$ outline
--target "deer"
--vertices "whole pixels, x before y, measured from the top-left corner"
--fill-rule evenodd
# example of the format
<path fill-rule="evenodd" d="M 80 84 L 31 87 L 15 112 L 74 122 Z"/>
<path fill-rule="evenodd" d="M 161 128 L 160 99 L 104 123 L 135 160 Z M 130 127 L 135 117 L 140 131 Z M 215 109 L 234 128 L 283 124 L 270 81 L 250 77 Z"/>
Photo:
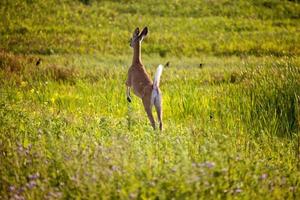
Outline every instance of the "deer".
<path fill-rule="evenodd" d="M 152 112 L 153 104 L 155 107 L 159 124 L 159 128 L 162 132 L 163 127 L 162 116 L 162 97 L 161 92 L 159 87 L 161 74 L 163 69 L 163 65 L 159 65 L 156 71 L 153 81 L 152 81 L 145 68 L 142 62 L 141 57 L 141 44 L 144 38 L 148 34 L 148 29 L 146 26 L 140 33 L 139 28 L 136 28 L 133 33 L 132 37 L 130 40 L 130 45 L 133 49 L 133 53 L 132 64 L 128 71 L 128 74 L 126 82 L 127 89 L 126 92 L 127 100 L 130 104 L 131 100 L 130 88 L 132 88 L 135 95 L 142 99 L 142 102 L 150 122 L 154 130 L 156 129 L 155 122 Z"/>

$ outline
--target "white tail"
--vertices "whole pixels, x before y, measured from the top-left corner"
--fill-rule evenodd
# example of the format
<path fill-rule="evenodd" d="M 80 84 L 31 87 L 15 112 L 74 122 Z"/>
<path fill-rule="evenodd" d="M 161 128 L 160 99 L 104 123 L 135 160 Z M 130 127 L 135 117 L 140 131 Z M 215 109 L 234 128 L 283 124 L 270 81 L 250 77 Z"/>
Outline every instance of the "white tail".
<path fill-rule="evenodd" d="M 158 103 L 160 104 L 161 100 L 161 99 L 158 88 L 159 88 L 160 78 L 162 73 L 163 67 L 164 66 L 160 64 L 157 69 L 155 74 L 153 84 L 153 88 L 151 98 L 151 105 Z"/>
<path fill-rule="evenodd" d="M 153 89 L 155 89 L 159 87 L 160 79 L 161 73 L 162 75 L 163 65 L 160 64 L 157 69 L 154 77 L 153 85 Z"/>

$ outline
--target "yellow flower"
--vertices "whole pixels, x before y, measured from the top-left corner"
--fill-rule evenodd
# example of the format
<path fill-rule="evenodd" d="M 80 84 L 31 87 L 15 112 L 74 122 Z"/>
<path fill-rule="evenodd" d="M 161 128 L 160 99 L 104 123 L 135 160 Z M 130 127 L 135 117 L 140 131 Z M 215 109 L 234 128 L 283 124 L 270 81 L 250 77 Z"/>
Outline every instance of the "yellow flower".
<path fill-rule="evenodd" d="M 21 83 L 21 87 L 26 87 L 27 86 L 27 82 L 26 81 L 22 81 Z"/>

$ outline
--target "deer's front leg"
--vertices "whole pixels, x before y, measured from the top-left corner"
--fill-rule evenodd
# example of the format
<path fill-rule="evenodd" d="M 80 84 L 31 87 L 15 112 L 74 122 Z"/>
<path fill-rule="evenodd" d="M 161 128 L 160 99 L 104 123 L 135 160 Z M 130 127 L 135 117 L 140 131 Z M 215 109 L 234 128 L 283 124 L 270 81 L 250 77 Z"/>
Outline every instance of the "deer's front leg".
<path fill-rule="evenodd" d="M 128 85 L 127 88 L 126 93 L 127 97 L 127 101 L 130 102 L 131 102 L 130 89 L 130 88 Z"/>

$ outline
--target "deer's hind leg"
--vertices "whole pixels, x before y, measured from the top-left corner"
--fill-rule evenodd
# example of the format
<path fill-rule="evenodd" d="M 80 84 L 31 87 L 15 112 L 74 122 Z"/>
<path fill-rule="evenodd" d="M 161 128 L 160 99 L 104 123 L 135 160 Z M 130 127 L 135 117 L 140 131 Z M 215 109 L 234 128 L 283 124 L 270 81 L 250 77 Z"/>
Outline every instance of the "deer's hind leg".
<path fill-rule="evenodd" d="M 155 97 L 154 101 L 154 105 L 156 110 L 159 123 L 159 129 L 161 130 L 163 129 L 162 116 L 162 99 L 160 91 L 159 91 L 157 96 Z"/>
<path fill-rule="evenodd" d="M 144 107 L 150 122 L 154 130 L 156 129 L 155 125 L 155 121 L 152 113 L 152 107 L 150 98 L 144 98 L 142 99 Z"/>

